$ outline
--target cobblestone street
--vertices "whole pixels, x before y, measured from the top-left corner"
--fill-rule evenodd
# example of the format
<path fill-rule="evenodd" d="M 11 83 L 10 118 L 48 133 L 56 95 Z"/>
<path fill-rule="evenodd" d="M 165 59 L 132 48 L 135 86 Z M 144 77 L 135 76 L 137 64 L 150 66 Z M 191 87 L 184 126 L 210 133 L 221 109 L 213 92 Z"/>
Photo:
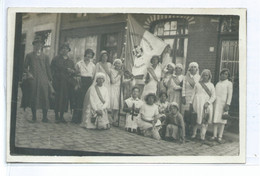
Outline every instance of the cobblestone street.
<path fill-rule="evenodd" d="M 109 130 L 100 131 L 83 129 L 78 125 L 70 123 L 64 124 L 54 124 L 54 113 L 51 109 L 48 114 L 49 123 L 41 123 L 41 111 L 38 112 L 37 117 L 37 123 L 30 123 L 31 117 L 31 113 L 29 109 L 24 112 L 22 108 L 18 108 L 16 126 L 16 139 L 15 141 L 16 147 L 20 147 L 42 149 L 57 149 L 68 150 L 113 153 L 143 155 L 186 155 L 195 156 L 199 155 L 204 156 L 213 156 L 220 155 L 233 156 L 238 155 L 239 149 L 239 144 L 238 140 L 224 138 L 226 142 L 220 145 L 216 142 L 212 142 L 211 145 L 205 144 L 198 142 L 190 141 L 183 144 L 165 141 L 159 141 L 127 132 L 122 129 L 124 128 L 113 127 Z M 68 112 L 65 117 L 67 121 L 70 121 L 71 116 Z M 123 127 L 123 124 L 119 125 Z"/>

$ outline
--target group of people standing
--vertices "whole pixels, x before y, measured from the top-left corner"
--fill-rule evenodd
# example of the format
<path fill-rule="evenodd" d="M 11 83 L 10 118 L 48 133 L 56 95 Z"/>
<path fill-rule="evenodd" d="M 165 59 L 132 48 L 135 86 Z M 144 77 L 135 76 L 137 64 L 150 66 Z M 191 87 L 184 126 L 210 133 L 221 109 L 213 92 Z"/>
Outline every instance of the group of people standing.
<path fill-rule="evenodd" d="M 34 51 L 26 55 L 24 67 L 24 82 L 29 82 L 28 90 L 22 93 L 27 96 L 27 101 L 22 101 L 23 108 L 26 104 L 32 108 L 32 122 L 36 122 L 36 109 L 42 108 L 43 112 L 42 122 L 48 122 L 47 113 L 50 106 L 50 95 L 54 94 L 54 99 L 55 123 L 66 123 L 64 117 L 64 113 L 68 111 L 69 104 L 73 111 L 72 122 L 77 123 L 88 129 L 109 129 L 113 125 L 118 124 L 119 116 L 119 109 L 123 109 L 126 114 L 126 120 L 125 129 L 128 131 L 152 137 L 156 139 L 179 140 L 185 143 L 185 136 L 192 112 L 196 114 L 195 123 L 192 124 L 191 137 L 193 140 L 197 134 L 197 129 L 200 128 L 200 139 L 205 141 L 205 135 L 209 124 L 213 123 L 214 127 L 213 135 L 211 139 L 221 141 L 226 121 L 222 119 L 222 115 L 228 112 L 232 97 L 232 84 L 229 80 L 230 74 L 228 69 L 223 69 L 220 73 L 220 80 L 215 87 L 211 82 L 212 76 L 210 70 L 206 69 L 199 75 L 199 65 L 195 62 L 190 63 L 186 75 L 183 75 L 183 66 L 180 64 L 168 63 L 163 69 L 160 63 L 160 56 L 152 56 L 150 60 L 150 66 L 147 67 L 145 73 L 139 81 L 141 75 L 126 77 L 122 68 L 123 64 L 120 59 L 115 59 L 112 64 L 108 62 L 109 56 L 106 50 L 101 51 L 99 61 L 96 65 L 92 60 L 95 54 L 91 49 L 85 49 L 84 58 L 76 64 L 69 58 L 68 53 L 70 50 L 69 44 L 65 44 L 61 45 L 58 56 L 54 57 L 50 64 L 47 56 L 42 53 L 43 42 L 38 39 L 33 40 Z M 122 85 L 127 82 L 132 82 L 132 92 L 130 97 L 123 97 Z"/>
<path fill-rule="evenodd" d="M 42 52 L 42 48 L 44 43 L 40 38 L 36 38 L 33 42 L 33 52 L 26 55 L 24 66 L 24 71 L 22 85 L 23 98 L 21 107 L 25 108 L 29 106 L 32 110 L 32 122 L 36 122 L 36 110 L 40 108 L 43 110 L 43 115 L 42 122 L 48 122 L 47 113 L 50 108 L 54 109 L 55 113 L 55 123 L 66 123 L 64 116 L 64 112 L 68 112 L 69 108 L 73 111 L 72 122 L 75 123 L 81 123 L 81 126 L 88 128 L 100 128 L 108 129 L 112 123 L 116 124 L 118 118 L 120 82 L 123 74 L 121 69 L 122 65 L 122 61 L 116 58 L 113 62 L 113 66 L 108 60 L 108 52 L 103 50 L 100 54 L 100 62 L 95 64 L 93 61 L 95 54 L 92 49 L 85 49 L 84 58 L 75 64 L 68 54 L 71 50 L 69 44 L 65 43 L 60 46 L 58 55 L 54 57 L 50 63 L 49 57 Z M 108 117 L 107 112 L 108 108 L 112 115 Z M 93 121 L 95 116 L 95 123 L 86 123 L 90 120 Z M 90 116 L 94 118 L 89 118 Z"/>

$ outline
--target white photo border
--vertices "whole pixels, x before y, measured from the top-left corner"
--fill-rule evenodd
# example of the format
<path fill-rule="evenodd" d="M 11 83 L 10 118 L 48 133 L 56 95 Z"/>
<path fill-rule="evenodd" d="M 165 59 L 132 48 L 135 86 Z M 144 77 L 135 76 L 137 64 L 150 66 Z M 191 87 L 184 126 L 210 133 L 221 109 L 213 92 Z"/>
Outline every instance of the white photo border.
<path fill-rule="evenodd" d="M 157 8 L 159 9 L 151 8 L 96 8 L 27 8 L 8 8 L 8 14 L 7 29 L 8 33 L 7 46 L 7 117 L 7 140 L 6 147 L 7 151 L 6 158 L 7 162 L 19 162 L 42 163 L 162 163 L 160 164 L 167 163 L 245 163 L 246 159 L 246 114 L 247 110 L 246 97 L 247 68 L 246 37 L 246 9 L 238 9 L 228 8 L 224 9 L 208 8 L 181 8 L 175 9 Z M 92 13 L 141 13 L 174 14 L 197 15 L 236 15 L 240 16 L 239 27 L 239 93 L 240 97 L 239 112 L 240 116 L 239 121 L 239 156 L 148 156 L 136 156 L 132 157 L 122 156 L 118 157 L 112 156 L 86 156 L 82 157 L 70 156 L 36 156 L 10 155 L 10 136 L 11 114 L 11 103 L 13 72 L 13 59 L 15 35 L 15 20 L 16 13 L 79 13 L 83 12 Z"/>

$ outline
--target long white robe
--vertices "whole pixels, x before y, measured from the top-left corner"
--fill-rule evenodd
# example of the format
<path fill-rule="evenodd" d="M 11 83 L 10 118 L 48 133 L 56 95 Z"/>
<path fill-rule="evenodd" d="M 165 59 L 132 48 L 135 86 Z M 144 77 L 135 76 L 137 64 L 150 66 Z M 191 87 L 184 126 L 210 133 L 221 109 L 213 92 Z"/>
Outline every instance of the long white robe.
<path fill-rule="evenodd" d="M 182 115 L 184 115 L 184 111 L 187 110 L 189 110 L 189 103 L 191 100 L 191 98 L 194 92 L 194 89 L 187 80 L 186 77 L 187 75 L 183 78 L 182 96 L 183 97 L 185 97 L 186 101 L 186 105 L 182 104 L 182 110 L 181 108 Z M 186 73 L 188 74 L 194 79 L 195 83 L 198 83 L 200 79 L 200 75 L 198 74 L 194 75 L 194 76 L 189 73 Z"/>
<path fill-rule="evenodd" d="M 121 75 L 118 74 L 118 71 L 112 68 L 111 71 L 111 78 L 110 95 L 110 109 L 118 110 L 119 109 L 119 105 L 120 89 L 120 83 Z M 121 98 L 122 99 L 123 99 L 123 94 L 121 94 Z M 122 100 L 121 100 L 121 104 L 122 102 Z"/>
<path fill-rule="evenodd" d="M 225 80 L 223 81 L 219 81 L 216 86 L 216 100 L 214 104 L 214 110 L 213 123 L 219 123 L 226 124 L 227 122 L 227 120 L 222 120 L 222 115 L 224 111 L 224 108 L 226 104 L 229 105 L 231 104 L 233 89 L 232 81 L 231 83 L 229 80 Z"/>
<path fill-rule="evenodd" d="M 104 85 L 108 90 L 110 93 L 111 85 L 110 76 L 108 74 L 101 65 L 101 64 L 99 61 L 96 65 L 96 73 L 101 72 L 105 74 L 106 76 L 105 80 L 106 80 L 104 83 Z M 107 62 L 107 66 L 109 73 L 110 75 L 111 73 L 111 67 L 112 67 L 111 63 Z M 110 107 L 109 108 L 110 104 L 109 103 L 108 110 Z"/>
<path fill-rule="evenodd" d="M 157 90 L 157 87 L 158 83 L 149 72 L 148 70 L 147 75 L 148 73 L 150 77 L 150 81 L 146 84 L 145 84 L 142 95 L 142 99 L 144 99 L 146 95 L 150 94 L 148 93 L 152 93 L 156 94 Z M 160 81 L 162 72 L 161 66 L 159 63 L 154 70 L 151 66 L 152 70 L 153 69 L 158 81 Z"/>
<path fill-rule="evenodd" d="M 181 86 L 176 84 L 173 77 L 177 78 L 180 82 L 180 83 L 182 82 L 184 77 L 183 75 L 178 75 L 180 76 L 173 75 L 167 84 L 167 90 L 168 100 L 171 104 L 171 102 L 175 102 L 178 103 L 179 107 L 180 110 L 181 108 L 180 109 L 181 105 L 181 100 L 182 94 L 181 96 L 182 88 Z"/>
<path fill-rule="evenodd" d="M 216 96 L 215 95 L 215 89 L 214 85 L 210 82 L 206 82 L 208 83 L 204 83 L 208 88 L 211 93 L 211 96 L 209 96 L 200 83 L 196 83 L 195 86 L 193 95 L 192 95 L 190 103 L 192 103 L 194 111 L 197 113 L 197 124 L 201 124 L 202 122 L 203 117 L 204 113 L 204 105 L 207 101 L 209 103 L 208 110 L 209 114 L 209 118 L 208 122 L 210 123 L 212 122 L 213 108 L 213 104 L 215 100 Z"/>
<path fill-rule="evenodd" d="M 95 129 L 100 128 L 96 123 L 92 123 L 91 121 L 91 117 L 95 116 L 95 113 L 97 110 L 101 110 L 103 114 L 101 117 L 97 117 L 99 118 L 99 125 L 104 126 L 105 126 L 109 123 L 107 111 L 108 106 L 110 102 L 109 98 L 109 94 L 108 90 L 105 86 L 99 87 L 97 88 L 99 89 L 102 96 L 105 101 L 104 105 L 98 96 L 98 95 L 96 91 L 95 86 L 92 86 L 86 94 L 84 101 L 83 114 L 83 119 L 86 119 L 85 127 L 88 129 Z"/>

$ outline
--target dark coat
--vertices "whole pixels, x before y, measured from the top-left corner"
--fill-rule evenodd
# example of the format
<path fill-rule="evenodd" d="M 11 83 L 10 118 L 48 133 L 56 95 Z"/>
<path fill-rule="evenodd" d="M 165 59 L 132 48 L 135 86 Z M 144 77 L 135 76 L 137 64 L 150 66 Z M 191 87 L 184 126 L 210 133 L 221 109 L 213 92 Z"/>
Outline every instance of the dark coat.
<path fill-rule="evenodd" d="M 75 84 L 76 83 L 74 77 L 73 79 L 74 73 L 69 73 L 68 68 L 75 70 L 74 62 L 70 59 L 64 59 L 63 56 L 59 55 L 55 57 L 54 57 L 51 64 L 51 69 L 53 77 L 53 85 L 55 92 L 55 110 L 59 112 L 67 112 L 68 108 L 68 103 L 72 96 L 72 94 Z"/>
<path fill-rule="evenodd" d="M 49 88 L 49 84 L 52 79 L 50 67 L 50 63 L 49 58 L 48 56 L 42 53 L 38 56 L 35 52 L 30 52 L 32 53 L 27 54 L 25 59 L 24 66 L 24 71 L 26 75 L 28 75 L 32 76 L 32 78 L 24 80 L 24 85 L 22 86 L 23 94 L 22 102 L 26 104 L 22 105 L 22 107 L 24 107 L 29 106 L 37 109 L 41 108 L 42 109 L 49 109 L 49 94 L 50 96 Z"/>

